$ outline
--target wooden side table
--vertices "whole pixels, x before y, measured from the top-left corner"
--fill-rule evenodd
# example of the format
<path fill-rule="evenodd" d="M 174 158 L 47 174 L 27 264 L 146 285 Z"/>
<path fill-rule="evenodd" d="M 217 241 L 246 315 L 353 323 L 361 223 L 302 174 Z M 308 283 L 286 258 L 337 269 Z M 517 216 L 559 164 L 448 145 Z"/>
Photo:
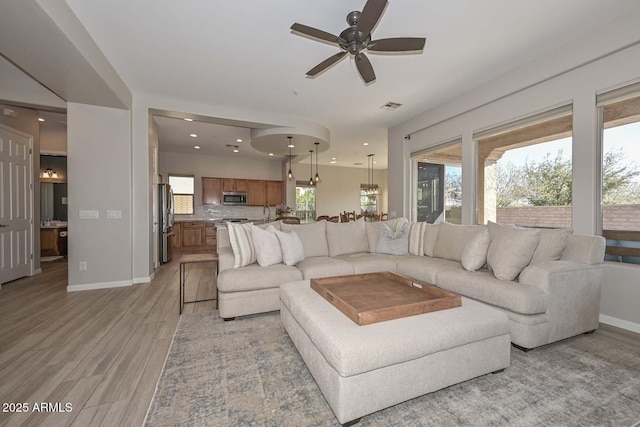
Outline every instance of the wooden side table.
<path fill-rule="evenodd" d="M 218 255 L 215 253 L 209 253 L 207 254 L 185 254 L 180 259 L 180 288 L 179 292 L 180 304 L 180 316 L 182 313 L 184 304 L 216 300 L 216 309 L 217 307 L 218 292 L 217 289 L 217 283 L 215 284 L 216 288 L 216 294 L 215 298 L 205 299 L 199 300 L 185 301 L 185 291 L 186 269 L 187 264 L 207 262 L 216 262 L 216 277 L 217 275 L 217 269 Z"/>

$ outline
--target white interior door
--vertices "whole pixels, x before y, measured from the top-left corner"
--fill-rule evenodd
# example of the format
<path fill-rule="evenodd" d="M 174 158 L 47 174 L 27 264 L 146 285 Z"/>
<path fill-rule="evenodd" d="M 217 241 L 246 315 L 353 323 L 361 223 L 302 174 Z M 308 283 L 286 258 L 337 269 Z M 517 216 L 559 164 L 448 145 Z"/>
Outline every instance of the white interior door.
<path fill-rule="evenodd" d="M 25 276 L 32 274 L 32 227 L 31 223 L 32 209 L 32 199 L 30 187 L 31 181 L 31 161 L 30 152 L 32 145 L 32 138 L 18 133 L 10 128 L 0 125 L 0 284 Z"/>

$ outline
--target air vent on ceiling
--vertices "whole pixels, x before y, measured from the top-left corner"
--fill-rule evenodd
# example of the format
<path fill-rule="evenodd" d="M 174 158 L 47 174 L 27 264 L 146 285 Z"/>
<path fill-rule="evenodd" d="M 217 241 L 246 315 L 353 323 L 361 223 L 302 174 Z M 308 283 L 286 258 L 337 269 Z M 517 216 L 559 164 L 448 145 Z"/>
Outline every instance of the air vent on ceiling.
<path fill-rule="evenodd" d="M 390 101 L 386 103 L 380 107 L 381 109 L 390 110 L 394 110 L 402 106 L 402 104 Z"/>

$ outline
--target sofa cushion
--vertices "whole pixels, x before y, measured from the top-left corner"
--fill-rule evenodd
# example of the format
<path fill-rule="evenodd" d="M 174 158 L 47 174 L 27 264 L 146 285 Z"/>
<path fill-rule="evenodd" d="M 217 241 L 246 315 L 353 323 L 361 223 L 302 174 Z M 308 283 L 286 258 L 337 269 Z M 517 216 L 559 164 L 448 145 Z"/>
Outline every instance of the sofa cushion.
<path fill-rule="evenodd" d="M 395 231 L 390 228 L 387 224 L 383 224 L 381 230 L 381 234 L 376 247 L 375 253 L 398 255 L 404 255 L 408 254 L 409 233 L 410 227 L 400 223 Z"/>
<path fill-rule="evenodd" d="M 563 229 L 540 229 L 540 240 L 531 260 L 530 264 L 533 265 L 544 262 L 559 260 L 566 246 L 568 238 L 572 231 L 573 230 L 565 228 Z"/>
<path fill-rule="evenodd" d="M 434 256 L 435 249 L 438 237 L 439 231 L 439 224 L 433 224 L 425 223 L 424 238 L 424 255 L 432 257 Z"/>
<path fill-rule="evenodd" d="M 381 221 L 365 222 L 365 228 L 369 245 L 370 252 L 375 252 L 379 238 L 380 238 L 382 225 L 387 224 L 392 230 L 396 230 L 398 225 L 409 221 L 403 217 L 385 221 Z"/>
<path fill-rule="evenodd" d="M 256 263 L 242 268 L 224 270 L 217 276 L 217 287 L 222 292 L 237 292 L 280 287 L 279 286 L 283 283 L 302 279 L 302 272 L 295 267 L 279 264 L 263 267 Z"/>
<path fill-rule="evenodd" d="M 491 241 L 488 229 L 485 228 L 469 242 L 468 242 L 463 251 L 461 259 L 461 263 L 464 269 L 470 271 L 475 271 L 483 267 L 486 263 L 488 249 Z"/>
<path fill-rule="evenodd" d="M 427 283 L 432 284 L 436 283 L 437 276 L 440 272 L 450 270 L 462 270 L 462 266 L 459 262 L 440 258 L 435 258 L 407 255 L 409 256 L 397 257 L 397 263 L 396 272 Z"/>
<path fill-rule="evenodd" d="M 234 254 L 234 268 L 237 268 L 252 264 L 256 262 L 256 256 L 252 241 L 251 230 L 253 223 L 239 224 L 227 222 L 227 227 L 229 234 L 230 243 Z"/>
<path fill-rule="evenodd" d="M 327 240 L 329 251 L 331 257 L 340 255 L 365 252 L 369 252 L 370 250 L 366 231 L 364 217 L 356 221 L 341 223 L 326 222 Z"/>
<path fill-rule="evenodd" d="M 522 314 L 532 314 L 545 313 L 548 307 L 548 294 L 535 286 L 527 285 L 511 281 L 500 280 L 494 277 L 492 273 L 486 270 L 470 272 L 461 269 L 445 271 L 438 274 L 437 285 L 442 288 L 510 311 Z"/>
<path fill-rule="evenodd" d="M 378 272 L 396 272 L 397 256 L 391 255 L 372 253 L 361 253 L 357 254 L 342 255 L 335 258 L 344 261 L 351 265 L 355 274 Z"/>
<path fill-rule="evenodd" d="M 276 229 L 270 225 L 266 230 L 254 226 L 251 231 L 252 240 L 256 255 L 257 262 L 261 266 L 267 266 L 281 263 L 283 262 L 281 245 L 276 234 Z"/>
<path fill-rule="evenodd" d="M 281 246 L 283 263 L 290 266 L 294 265 L 304 259 L 304 249 L 301 241 L 297 234 L 293 231 L 285 232 L 276 230 L 275 232 Z"/>
<path fill-rule="evenodd" d="M 290 224 L 282 223 L 282 231 L 295 231 L 302 243 L 304 250 L 304 254 L 305 258 L 320 256 L 329 256 L 329 250 L 327 242 L 326 229 L 327 220 L 306 224 Z"/>
<path fill-rule="evenodd" d="M 310 258 L 307 258 L 298 263 L 296 266 L 301 272 L 304 279 L 308 279 L 346 275 L 350 275 L 354 274 L 354 268 L 350 263 L 340 259 L 327 257 L 314 257 Z"/>
<path fill-rule="evenodd" d="M 446 223 L 439 223 L 438 237 L 435 245 L 434 254 L 435 257 L 457 261 L 461 261 L 462 254 L 467 244 L 486 227 L 482 225 L 461 225 Z"/>
<path fill-rule="evenodd" d="M 487 266 L 492 271 L 497 279 L 513 281 L 530 262 L 538 244 L 540 239 L 540 234 L 538 229 L 529 229 L 519 228 L 512 225 L 500 225 L 489 221 L 488 227 L 491 238 L 491 242 L 487 254 Z"/>

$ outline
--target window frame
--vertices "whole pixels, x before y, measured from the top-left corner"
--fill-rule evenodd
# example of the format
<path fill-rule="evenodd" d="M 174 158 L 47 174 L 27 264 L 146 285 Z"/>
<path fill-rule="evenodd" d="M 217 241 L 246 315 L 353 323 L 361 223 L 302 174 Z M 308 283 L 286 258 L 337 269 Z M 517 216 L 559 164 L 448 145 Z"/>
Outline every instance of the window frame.
<path fill-rule="evenodd" d="M 193 182 L 193 193 L 179 193 L 175 192 L 172 187 L 173 201 L 174 211 L 174 215 L 194 215 L 195 211 L 195 175 L 191 174 L 175 174 L 171 173 L 173 174 L 168 174 L 168 182 L 171 186 L 171 178 L 191 178 Z M 190 198 L 190 205 L 191 209 L 190 213 L 183 212 L 179 213 L 176 212 L 176 206 L 179 206 L 176 202 L 176 196 L 186 196 Z"/>

